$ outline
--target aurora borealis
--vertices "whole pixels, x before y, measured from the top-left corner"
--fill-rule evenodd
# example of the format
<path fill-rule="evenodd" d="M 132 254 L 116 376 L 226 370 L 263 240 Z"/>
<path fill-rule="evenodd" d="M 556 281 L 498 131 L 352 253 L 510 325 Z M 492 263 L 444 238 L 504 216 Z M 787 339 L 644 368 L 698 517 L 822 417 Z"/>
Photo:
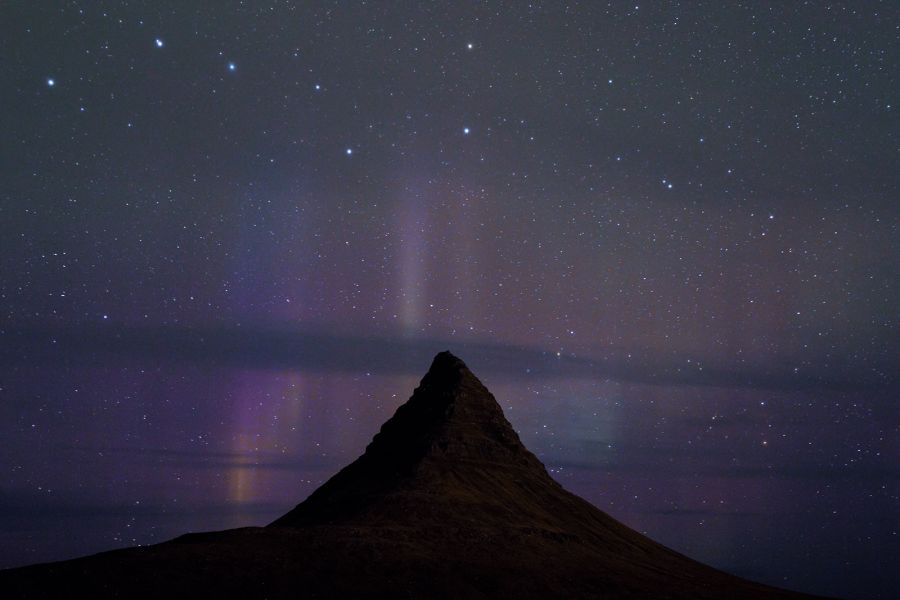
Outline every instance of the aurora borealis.
<path fill-rule="evenodd" d="M 436 352 L 448 348 L 465 360 L 497 397 L 521 437 L 564 485 L 630 526 L 694 558 L 747 577 L 802 591 L 886 599 L 897 588 L 898 474 L 898 226 L 897 7 L 890 2 L 551 2 L 391 3 L 13 2 L 0 7 L 2 130 L 0 169 L 0 568 L 167 539 L 186 531 L 265 523 L 283 512 L 361 452 L 381 423 L 409 396 Z"/>

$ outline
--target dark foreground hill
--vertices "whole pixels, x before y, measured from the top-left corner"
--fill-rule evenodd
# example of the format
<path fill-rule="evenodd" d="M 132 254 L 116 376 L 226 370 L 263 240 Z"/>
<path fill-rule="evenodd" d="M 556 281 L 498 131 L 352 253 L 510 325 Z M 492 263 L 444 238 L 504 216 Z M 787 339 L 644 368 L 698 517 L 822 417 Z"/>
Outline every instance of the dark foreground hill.
<path fill-rule="evenodd" d="M 295 508 L 266 528 L 247 528 L 185 536 L 158 545 L 109 552 L 74 560 L 0 571 L 2 597 L 162 598 L 167 597 L 255 598 L 505 598 L 800 599 L 804 596 L 739 579 L 687 558 L 644 537 L 563 488 L 550 477 L 538 459 L 523 446 L 492 395 L 458 358 L 447 352 L 439 354 L 411 398 L 385 423 L 361 457 L 343 469 Z"/>

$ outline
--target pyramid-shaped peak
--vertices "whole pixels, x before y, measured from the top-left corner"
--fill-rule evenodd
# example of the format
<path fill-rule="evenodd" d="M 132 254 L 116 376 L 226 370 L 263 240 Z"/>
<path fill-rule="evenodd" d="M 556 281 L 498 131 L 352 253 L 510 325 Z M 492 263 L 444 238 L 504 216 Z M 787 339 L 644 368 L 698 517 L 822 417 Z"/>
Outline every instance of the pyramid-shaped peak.
<path fill-rule="evenodd" d="M 467 369 L 465 363 L 459 358 L 452 354 L 448 349 L 437 354 L 434 359 L 428 373 L 436 375 L 446 372 L 457 372 L 463 369 Z"/>
<path fill-rule="evenodd" d="M 416 469 L 424 458 L 446 459 L 468 455 L 473 444 L 477 444 L 483 453 L 491 454 L 500 450 L 506 452 L 524 450 L 515 431 L 504 416 L 501 408 L 491 393 L 469 369 L 463 361 L 447 350 L 436 355 L 430 368 L 409 400 L 398 408 L 393 417 L 384 423 L 367 448 L 364 457 L 379 462 L 385 461 L 402 470 Z"/>
<path fill-rule="evenodd" d="M 553 485 L 543 466 L 523 445 L 492 394 L 459 358 L 447 351 L 435 355 L 430 368 L 409 400 L 398 408 L 393 416 L 384 423 L 363 454 L 315 492 L 295 509 L 277 521 L 275 525 L 296 524 L 324 517 L 331 519 L 356 514 L 395 496 L 401 490 L 438 496 L 448 480 L 471 480 L 471 473 L 479 473 L 489 480 L 500 480 L 515 472 Z M 492 492 L 480 485 L 470 491 L 477 496 L 489 496 Z"/>
<path fill-rule="evenodd" d="M 449 351 L 444 351 L 439 353 L 434 357 L 431 366 L 421 382 L 420 389 L 439 389 L 446 392 L 451 392 L 453 388 L 460 386 L 465 380 L 469 380 L 469 384 L 484 387 L 481 383 L 468 368 L 464 362 Z"/>

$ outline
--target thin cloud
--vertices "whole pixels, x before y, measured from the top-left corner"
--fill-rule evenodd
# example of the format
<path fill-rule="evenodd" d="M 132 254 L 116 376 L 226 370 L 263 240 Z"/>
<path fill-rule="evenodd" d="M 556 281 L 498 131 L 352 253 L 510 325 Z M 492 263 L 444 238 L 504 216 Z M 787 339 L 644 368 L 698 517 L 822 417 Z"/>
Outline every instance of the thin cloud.
<path fill-rule="evenodd" d="M 422 375 L 423 361 L 446 348 L 463 357 L 476 372 L 521 378 L 577 378 L 663 385 L 792 390 L 852 390 L 869 389 L 898 390 L 900 383 L 894 375 L 900 369 L 888 368 L 863 373 L 824 368 L 809 368 L 799 373 L 787 368 L 753 367 L 739 370 L 712 364 L 700 368 L 685 368 L 683 363 L 641 352 L 620 352 L 602 359 L 574 356 L 514 345 L 433 338 L 340 335 L 317 331 L 227 328 L 120 327 L 111 327 L 11 328 L 0 331 L 0 366 L 44 365 L 105 367 L 135 361 L 188 363 L 205 366 L 262 369 L 298 369 L 332 372 L 368 372 L 384 374 Z M 630 355 L 646 357 L 640 360 L 631 360 Z"/>

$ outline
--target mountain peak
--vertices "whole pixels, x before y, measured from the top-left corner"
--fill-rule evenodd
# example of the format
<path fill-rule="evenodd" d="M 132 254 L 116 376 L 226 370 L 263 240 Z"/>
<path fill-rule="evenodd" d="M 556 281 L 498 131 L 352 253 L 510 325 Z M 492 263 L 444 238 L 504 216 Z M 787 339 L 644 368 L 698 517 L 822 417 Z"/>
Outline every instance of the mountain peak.
<path fill-rule="evenodd" d="M 490 495 L 490 485 L 474 484 L 482 479 L 504 480 L 512 473 L 528 473 L 528 478 L 539 479 L 543 485 L 556 486 L 538 459 L 525 448 L 494 397 L 462 360 L 447 351 L 436 354 L 429 369 L 410 399 L 384 424 L 360 457 L 338 473 L 293 510 L 276 521 L 272 525 L 301 525 L 311 520 L 352 518 L 373 509 L 382 514 L 397 503 L 397 496 L 427 495 L 433 498 L 448 494 L 456 495 L 465 487 L 473 497 Z"/>
<path fill-rule="evenodd" d="M 439 388 L 448 392 L 453 388 L 469 383 L 477 382 L 478 386 L 484 387 L 478 379 L 461 359 L 452 354 L 448 349 L 435 355 L 431 365 L 421 382 L 420 387 Z"/>
<path fill-rule="evenodd" d="M 449 351 L 445 350 L 437 354 L 434 358 L 431 366 L 426 374 L 426 377 L 434 377 L 451 376 L 457 374 L 463 369 L 468 370 L 464 362 Z"/>
<path fill-rule="evenodd" d="M 414 392 L 410 402 L 415 399 L 418 403 L 437 403 L 443 405 L 453 404 L 459 401 L 478 401 L 489 404 L 496 404 L 494 398 L 483 384 L 469 369 L 464 362 L 449 351 L 442 351 L 435 356 L 429 369 Z"/>
<path fill-rule="evenodd" d="M 408 402 L 398 408 L 394 416 L 384 424 L 367 449 L 366 454 L 389 454 L 402 462 L 406 460 L 420 460 L 428 456 L 435 459 L 483 459 L 490 455 L 494 460 L 500 459 L 499 454 L 527 452 L 494 397 L 463 361 L 447 351 L 436 354 L 430 368 Z M 478 446 L 478 451 L 473 453 L 473 446 Z"/>

